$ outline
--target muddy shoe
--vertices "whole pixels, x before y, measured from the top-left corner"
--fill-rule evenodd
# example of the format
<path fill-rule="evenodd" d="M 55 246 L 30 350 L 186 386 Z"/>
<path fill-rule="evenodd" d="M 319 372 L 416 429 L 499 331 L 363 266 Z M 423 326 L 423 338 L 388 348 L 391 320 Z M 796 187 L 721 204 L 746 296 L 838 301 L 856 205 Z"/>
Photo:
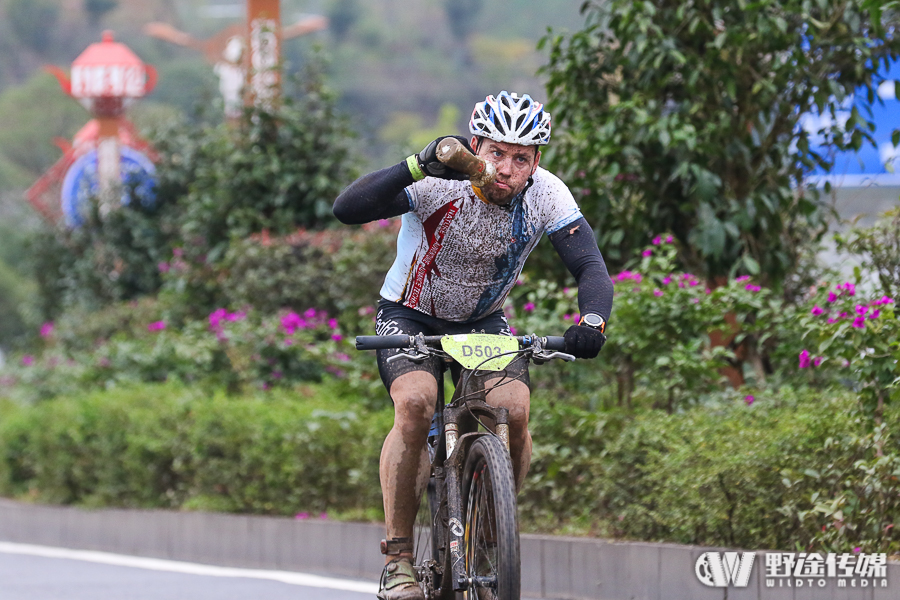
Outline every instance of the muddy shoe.
<path fill-rule="evenodd" d="M 424 594 L 422 590 L 417 584 L 414 570 L 409 559 L 404 557 L 392 560 L 386 564 L 381 577 L 380 588 L 377 597 L 381 600 L 424 600 Z"/>

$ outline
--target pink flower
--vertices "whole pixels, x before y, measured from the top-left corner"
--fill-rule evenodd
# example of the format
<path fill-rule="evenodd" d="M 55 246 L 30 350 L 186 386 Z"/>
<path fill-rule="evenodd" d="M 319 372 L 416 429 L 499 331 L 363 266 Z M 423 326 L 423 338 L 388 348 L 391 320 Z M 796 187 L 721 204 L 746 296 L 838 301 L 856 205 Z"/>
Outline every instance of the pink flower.
<path fill-rule="evenodd" d="M 315 317 L 317 313 L 317 312 L 315 308 L 309 308 L 304 312 L 303 316 L 308 319 L 316 318 Z"/>
<path fill-rule="evenodd" d="M 825 311 L 817 305 L 814 305 L 813 309 L 809 313 L 814 316 L 818 316 L 824 313 Z"/>
<path fill-rule="evenodd" d="M 160 331 L 166 329 L 166 323 L 163 321 L 158 321 L 148 325 L 148 331 Z"/>
<path fill-rule="evenodd" d="M 895 301 L 891 298 L 886 296 L 884 296 L 879 300 L 875 300 L 877 301 L 872 302 L 872 305 L 878 305 L 878 306 L 887 304 L 891 304 Z"/>
<path fill-rule="evenodd" d="M 662 281 L 664 285 L 668 285 L 672 280 L 671 276 L 666 276 Z"/>
<path fill-rule="evenodd" d="M 706 287 L 705 292 L 707 295 L 711 294 L 711 289 Z"/>
<path fill-rule="evenodd" d="M 661 236 L 657 235 L 657 236 L 653 238 L 652 243 L 654 245 L 659 245 L 662 243 L 662 239 Z"/>
<path fill-rule="evenodd" d="M 642 256 L 644 257 L 648 257 L 652 255 L 652 249 L 648 248 L 642 252 Z"/>
<path fill-rule="evenodd" d="M 159 272 L 163 273 L 167 273 L 170 269 L 169 263 L 165 262 L 159 262 L 157 266 Z"/>
<path fill-rule="evenodd" d="M 700 303 L 700 299 L 698 298 L 693 298 L 691 303 L 698 304 Z"/>
<path fill-rule="evenodd" d="M 285 339 L 284 341 L 284 345 L 285 347 L 289 347 L 293 345 L 293 340 L 289 339 Z"/>
<path fill-rule="evenodd" d="M 283 374 L 280 370 L 276 370 L 272 372 L 272 377 L 277 380 L 283 378 Z"/>
<path fill-rule="evenodd" d="M 861 315 L 858 315 L 853 321 L 851 325 L 855 328 L 864 328 L 865 326 L 865 317 Z"/>
<path fill-rule="evenodd" d="M 834 292 L 829 292 L 828 299 L 826 300 L 830 303 L 836 302 L 837 296 Z"/>
<path fill-rule="evenodd" d="M 578 323 L 580 322 L 580 314 L 578 313 L 576 313 L 572 315 L 573 322 Z"/>
<path fill-rule="evenodd" d="M 752 405 L 755 400 L 754 396 L 752 395 L 746 395 L 744 399 L 745 403 L 749 406 L 750 405 Z"/>
<path fill-rule="evenodd" d="M 861 551 L 861 547 L 855 547 L 853 551 L 855 552 L 853 553 L 859 553 Z"/>
<path fill-rule="evenodd" d="M 535 304 L 532 302 L 528 302 L 523 306 L 523 310 L 526 312 L 533 312 L 535 309 Z"/>
<path fill-rule="evenodd" d="M 524 284 L 524 281 L 520 279 L 517 279 L 515 285 L 520 286 Z"/>
<path fill-rule="evenodd" d="M 751 279 L 751 276 L 747 275 L 743 275 L 745 276 L 741 276 L 735 279 L 736 282 L 740 282 L 747 281 Z"/>
<path fill-rule="evenodd" d="M 810 361 L 809 352 L 804 348 L 799 355 L 799 368 L 802 369 L 808 368 L 810 365 Z"/>
<path fill-rule="evenodd" d="M 817 367 L 821 364 L 824 359 L 823 357 L 815 357 L 813 360 L 813 366 L 816 367 Z"/>
<path fill-rule="evenodd" d="M 328 320 L 328 325 L 330 329 L 338 329 L 339 326 L 336 318 L 332 318 Z"/>
<path fill-rule="evenodd" d="M 328 516 L 326 512 L 321 512 L 319 516 L 320 519 L 324 520 L 328 519 Z"/>
<path fill-rule="evenodd" d="M 836 318 L 832 318 L 830 316 L 827 320 L 828 325 L 829 324 L 832 324 L 838 321 L 840 319 Z"/>
<path fill-rule="evenodd" d="M 225 320 L 232 322 L 242 321 L 246 318 L 247 312 L 245 311 L 241 311 L 234 313 L 226 313 Z"/>
<path fill-rule="evenodd" d="M 306 327 L 306 321 L 294 312 L 290 312 L 281 318 L 281 325 L 287 334 L 292 335 L 298 328 L 302 329 Z"/>
<path fill-rule="evenodd" d="M 209 327 L 214 330 L 219 328 L 222 320 L 225 319 L 228 313 L 225 308 L 219 308 L 212 312 L 209 316 Z"/>
<path fill-rule="evenodd" d="M 34 357 L 31 355 L 25 355 L 22 359 L 22 365 L 25 366 L 32 366 L 34 363 Z"/>
<path fill-rule="evenodd" d="M 382 219 L 378 220 L 378 226 L 382 228 L 389 227 L 391 223 L 391 221 L 387 219 Z"/>
<path fill-rule="evenodd" d="M 173 251 L 173 255 L 176 257 L 182 257 L 183 255 L 183 249 L 181 248 L 174 248 Z"/>
<path fill-rule="evenodd" d="M 570 292 L 571 291 L 569 287 L 564 287 L 563 289 L 563 293 L 566 295 L 568 295 Z"/>
<path fill-rule="evenodd" d="M 879 317 L 880 315 L 880 309 L 876 309 L 869 315 L 868 320 L 873 320 Z"/>
<path fill-rule="evenodd" d="M 332 334 L 331 339 L 337 342 L 339 342 L 343 340 L 343 336 L 340 334 Z"/>
<path fill-rule="evenodd" d="M 510 326 L 510 330 L 513 336 L 517 335 L 517 331 L 515 327 L 514 326 Z"/>
<path fill-rule="evenodd" d="M 295 519 L 300 520 L 304 520 L 309 518 L 310 516 L 308 512 L 300 512 L 302 513 L 298 513 L 295 515 Z"/>
<path fill-rule="evenodd" d="M 757 292 L 761 290 L 761 287 L 756 285 L 751 284 L 747 284 L 745 287 L 746 290 L 754 292 Z"/>
<path fill-rule="evenodd" d="M 668 235 L 665 240 L 665 242 L 669 244 L 673 243 L 674 240 L 672 235 Z"/>
<path fill-rule="evenodd" d="M 868 311 L 870 307 L 863 305 L 856 305 L 855 310 L 856 313 L 861 316 L 865 315 Z"/>
<path fill-rule="evenodd" d="M 341 362 L 349 362 L 351 359 L 351 357 L 345 353 L 341 353 L 339 352 L 334 355 L 337 360 Z"/>
<path fill-rule="evenodd" d="M 54 322 L 45 322 L 40 329 L 40 336 L 46 339 L 53 335 L 54 328 Z"/>
<path fill-rule="evenodd" d="M 657 288 L 656 290 L 655 288 L 653 293 L 655 295 L 653 296 L 660 297 L 664 295 L 664 292 Z"/>
<path fill-rule="evenodd" d="M 563 320 L 566 321 L 570 320 L 572 317 L 573 316 L 569 314 L 565 314 L 563 317 Z"/>

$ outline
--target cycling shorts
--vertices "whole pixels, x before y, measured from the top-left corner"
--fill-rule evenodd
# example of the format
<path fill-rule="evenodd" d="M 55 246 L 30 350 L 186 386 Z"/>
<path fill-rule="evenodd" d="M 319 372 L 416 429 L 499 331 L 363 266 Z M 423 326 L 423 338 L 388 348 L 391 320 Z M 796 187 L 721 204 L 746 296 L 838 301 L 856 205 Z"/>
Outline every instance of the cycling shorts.
<path fill-rule="evenodd" d="M 498 310 L 478 320 L 466 323 L 453 322 L 436 318 L 396 302 L 382 299 L 377 304 L 376 327 L 376 335 L 396 335 L 400 334 L 415 335 L 421 333 L 425 335 L 448 335 L 468 333 L 480 333 L 512 335 L 509 324 L 502 310 Z M 399 349 L 377 350 L 377 360 L 380 377 L 389 393 L 394 381 L 401 375 L 414 371 L 423 371 L 432 374 L 436 380 L 443 375 L 443 358 L 431 357 L 419 364 L 406 359 L 401 359 L 388 363 L 388 358 L 399 353 Z M 529 386 L 528 360 L 520 358 L 515 360 L 503 371 L 486 375 L 484 379 L 490 379 L 498 377 L 517 378 Z M 460 368 L 455 362 L 450 365 L 453 382 L 457 380 Z"/>

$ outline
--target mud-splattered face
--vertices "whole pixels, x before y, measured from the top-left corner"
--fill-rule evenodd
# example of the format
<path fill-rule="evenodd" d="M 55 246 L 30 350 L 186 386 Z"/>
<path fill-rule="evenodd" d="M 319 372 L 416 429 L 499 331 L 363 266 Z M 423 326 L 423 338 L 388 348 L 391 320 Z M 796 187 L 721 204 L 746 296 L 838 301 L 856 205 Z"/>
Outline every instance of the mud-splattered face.
<path fill-rule="evenodd" d="M 471 143 L 473 148 L 477 148 L 476 154 L 494 164 L 497 170 L 497 177 L 494 183 L 484 187 L 481 191 L 492 204 L 505 205 L 512 201 L 525 187 L 529 178 L 533 175 L 538 166 L 541 154 L 534 146 L 526 146 L 503 142 L 499 142 L 484 138 L 473 137 Z"/>

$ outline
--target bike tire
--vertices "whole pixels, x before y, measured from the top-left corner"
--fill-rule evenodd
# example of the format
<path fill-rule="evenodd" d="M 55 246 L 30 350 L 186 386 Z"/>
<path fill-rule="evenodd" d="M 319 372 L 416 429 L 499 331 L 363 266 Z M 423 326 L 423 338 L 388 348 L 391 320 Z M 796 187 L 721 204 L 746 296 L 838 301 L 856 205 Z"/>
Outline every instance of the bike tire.
<path fill-rule="evenodd" d="M 460 596 L 465 600 L 519 600 L 521 583 L 519 538 L 517 516 L 516 491 L 511 462 L 506 448 L 497 437 L 486 435 L 476 440 L 469 449 L 463 473 L 463 505 L 465 509 L 464 545 L 466 573 L 470 580 L 475 577 L 486 578 L 494 582 L 495 588 L 472 586 Z"/>

